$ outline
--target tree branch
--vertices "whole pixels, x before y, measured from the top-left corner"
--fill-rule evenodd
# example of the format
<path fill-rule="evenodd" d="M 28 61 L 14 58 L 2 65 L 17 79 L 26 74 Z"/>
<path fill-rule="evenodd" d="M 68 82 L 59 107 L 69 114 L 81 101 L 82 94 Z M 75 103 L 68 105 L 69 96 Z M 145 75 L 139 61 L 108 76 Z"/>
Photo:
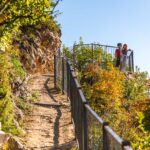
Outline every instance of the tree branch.
<path fill-rule="evenodd" d="M 59 2 L 63 0 L 57 0 L 56 3 L 55 3 L 53 8 L 51 12 L 51 16 L 53 14 L 56 7 L 59 3 Z"/>

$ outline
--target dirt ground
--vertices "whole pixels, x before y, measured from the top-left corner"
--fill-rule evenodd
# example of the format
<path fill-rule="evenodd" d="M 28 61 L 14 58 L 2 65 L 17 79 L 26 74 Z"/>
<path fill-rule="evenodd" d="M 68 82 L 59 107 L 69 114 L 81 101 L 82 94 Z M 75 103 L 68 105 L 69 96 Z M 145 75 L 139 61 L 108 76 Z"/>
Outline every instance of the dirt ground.
<path fill-rule="evenodd" d="M 27 134 L 26 135 L 24 139 L 25 146 L 26 146 L 28 150 L 70 150 L 74 147 L 76 147 L 76 143 L 74 133 L 74 128 L 71 121 L 70 105 L 65 95 L 63 95 L 55 89 L 54 90 L 53 76 L 44 74 L 42 75 L 34 75 L 31 79 L 30 88 L 34 91 L 38 92 L 38 101 L 34 104 L 33 108 L 33 112 L 28 116 L 26 117 L 25 124 L 25 128 L 24 128 Z"/>

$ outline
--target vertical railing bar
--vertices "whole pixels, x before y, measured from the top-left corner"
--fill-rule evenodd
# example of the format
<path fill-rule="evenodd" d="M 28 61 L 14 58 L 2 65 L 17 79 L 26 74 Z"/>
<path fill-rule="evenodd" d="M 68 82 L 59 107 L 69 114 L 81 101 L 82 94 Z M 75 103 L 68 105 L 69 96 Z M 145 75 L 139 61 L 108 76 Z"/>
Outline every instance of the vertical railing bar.
<path fill-rule="evenodd" d="M 83 133 L 83 140 L 84 144 L 83 147 L 84 145 L 83 149 L 88 150 L 88 123 L 87 118 L 88 120 L 87 115 L 87 111 L 85 106 L 87 103 L 88 102 L 84 103 L 83 104 L 83 127 L 81 128 L 85 129 L 83 131 L 84 135 Z"/>
<path fill-rule="evenodd" d="M 69 67 L 68 60 L 66 60 L 66 66 L 67 72 L 66 70 L 67 78 L 67 94 L 66 92 L 67 96 L 67 99 L 69 99 L 69 81 L 70 83 L 69 77 L 70 73 L 69 72 Z"/>
<path fill-rule="evenodd" d="M 56 78 L 57 74 L 56 69 L 56 55 L 54 55 L 54 88 L 56 88 Z"/>
<path fill-rule="evenodd" d="M 132 70 L 134 73 L 134 54 L 132 50 Z"/>
<path fill-rule="evenodd" d="M 75 104 L 74 113 L 74 117 L 76 128 L 76 134 L 78 139 L 79 145 L 79 150 L 81 149 L 82 150 L 82 139 L 81 138 L 82 132 L 80 131 L 81 127 L 81 121 L 78 121 L 81 119 L 80 116 L 81 118 L 80 114 L 81 110 L 80 99 L 78 95 L 79 95 L 78 92 L 78 90 L 82 87 L 77 87 L 75 81 L 77 80 L 77 76 L 75 74 L 73 69 L 72 74 L 73 78 L 74 92 L 73 93 L 75 94 L 74 98 L 74 102 L 73 103 Z"/>
<path fill-rule="evenodd" d="M 61 82 L 62 86 L 61 84 L 62 87 L 62 91 L 61 89 L 63 95 L 64 93 L 64 57 L 60 57 L 62 58 L 61 62 L 62 60 L 62 84 Z"/>
<path fill-rule="evenodd" d="M 132 150 L 131 145 L 129 141 L 123 140 L 121 146 L 122 144 L 122 150 L 124 150 L 124 147 L 128 147 L 131 148 L 127 150 Z"/>
<path fill-rule="evenodd" d="M 103 126 L 102 124 L 103 128 L 102 126 L 103 134 L 103 150 L 109 150 L 108 147 L 109 143 L 108 145 L 107 137 L 107 134 L 105 128 L 105 126 L 108 126 L 110 124 L 107 122 L 103 122 Z"/>
<path fill-rule="evenodd" d="M 73 67 L 75 71 L 76 58 L 76 55 L 75 57 L 76 53 L 75 49 L 76 45 L 73 45 Z"/>
<path fill-rule="evenodd" d="M 94 44 L 93 43 L 91 44 L 92 50 L 92 62 L 94 65 Z"/>
<path fill-rule="evenodd" d="M 131 60 L 131 54 L 128 59 L 129 67 L 129 71 L 131 72 L 132 71 Z"/>

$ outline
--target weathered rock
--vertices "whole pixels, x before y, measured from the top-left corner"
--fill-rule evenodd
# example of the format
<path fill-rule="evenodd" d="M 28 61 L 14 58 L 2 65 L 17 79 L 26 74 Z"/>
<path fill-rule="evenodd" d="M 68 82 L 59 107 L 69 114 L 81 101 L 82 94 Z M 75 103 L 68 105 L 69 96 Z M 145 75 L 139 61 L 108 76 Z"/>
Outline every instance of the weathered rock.
<path fill-rule="evenodd" d="M 13 137 L 9 134 L 4 133 L 6 132 L 0 131 L 0 149 L 3 150 L 26 150 L 25 146 L 22 144 L 20 143 L 22 142 L 18 141 L 20 140 Z"/>
<path fill-rule="evenodd" d="M 26 30 L 24 26 L 24 29 L 26 32 L 20 35 L 21 40 L 20 41 L 16 41 L 15 44 L 17 43 L 18 46 L 20 50 L 21 56 L 21 61 L 23 64 L 24 68 L 31 73 L 41 72 L 42 73 L 47 73 L 45 72 L 53 71 L 53 57 L 56 52 L 57 52 L 61 45 L 60 37 L 60 33 L 56 32 L 50 30 L 50 27 L 46 26 L 43 25 L 42 27 L 35 30 L 31 29 L 33 28 L 27 27 Z"/>
<path fill-rule="evenodd" d="M 20 89 L 21 91 L 25 91 L 25 87 L 23 86 L 21 86 Z"/>
<path fill-rule="evenodd" d="M 9 140 L 10 136 L 2 131 L 0 131 L 0 147 L 1 149 L 3 145 Z"/>
<path fill-rule="evenodd" d="M 27 150 L 23 144 L 17 139 L 12 138 L 14 137 L 9 136 L 8 137 L 5 142 L 1 145 L 1 150 Z"/>
<path fill-rule="evenodd" d="M 26 149 L 23 144 L 19 141 L 13 138 L 10 138 L 8 142 L 10 146 L 11 150 L 26 150 Z"/>
<path fill-rule="evenodd" d="M 20 110 L 16 105 L 14 105 L 14 109 L 16 116 L 16 118 L 19 122 L 19 120 L 23 120 L 24 119 L 24 115 L 22 111 L 21 112 L 21 108 Z"/>
<path fill-rule="evenodd" d="M 20 91 L 17 91 L 15 94 L 16 97 L 20 97 Z"/>
<path fill-rule="evenodd" d="M 21 98 L 26 101 L 29 101 L 32 97 L 32 92 L 29 86 L 28 85 L 28 81 L 30 78 L 30 76 L 28 76 L 23 80 L 21 82 L 20 78 L 16 78 L 12 84 L 12 86 L 13 92 L 15 97 Z"/>

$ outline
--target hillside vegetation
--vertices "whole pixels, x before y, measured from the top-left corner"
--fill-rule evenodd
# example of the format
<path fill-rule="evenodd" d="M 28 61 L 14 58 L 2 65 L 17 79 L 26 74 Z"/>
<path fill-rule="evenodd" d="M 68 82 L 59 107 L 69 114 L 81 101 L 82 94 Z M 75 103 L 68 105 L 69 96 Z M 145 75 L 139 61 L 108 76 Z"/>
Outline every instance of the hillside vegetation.
<path fill-rule="evenodd" d="M 148 97 L 147 74 L 146 72 L 140 72 L 138 68 L 136 68 L 136 72 L 132 73 L 128 76 L 127 76 L 114 66 L 115 59 L 104 51 L 101 47 L 94 49 L 94 58 L 91 57 L 91 47 L 87 46 L 80 46 L 75 49 L 76 55 L 76 61 L 75 67 L 78 72 L 78 78 L 82 86 L 85 95 L 90 105 L 104 120 L 109 122 L 111 127 L 124 139 L 130 141 L 134 149 L 139 150 L 148 150 L 150 146 L 150 118 L 147 116 L 150 116 L 150 101 Z M 72 53 L 68 48 L 64 47 L 63 53 L 73 61 Z M 84 44 L 80 40 L 79 44 Z"/>
<path fill-rule="evenodd" d="M 33 93 L 29 93 L 29 89 L 26 89 L 26 85 L 28 78 L 28 73 L 45 72 L 49 71 L 53 71 L 53 65 L 52 63 L 53 55 L 57 50 L 60 46 L 60 38 L 61 32 L 58 24 L 55 20 L 55 18 L 58 14 L 54 9 L 59 1 L 39 0 L 1 0 L 0 3 L 0 121 L 2 124 L 2 130 L 8 133 L 15 135 L 20 135 L 22 128 L 21 130 L 23 116 L 22 109 L 26 114 L 32 109 L 30 104 L 35 94 Z"/>

